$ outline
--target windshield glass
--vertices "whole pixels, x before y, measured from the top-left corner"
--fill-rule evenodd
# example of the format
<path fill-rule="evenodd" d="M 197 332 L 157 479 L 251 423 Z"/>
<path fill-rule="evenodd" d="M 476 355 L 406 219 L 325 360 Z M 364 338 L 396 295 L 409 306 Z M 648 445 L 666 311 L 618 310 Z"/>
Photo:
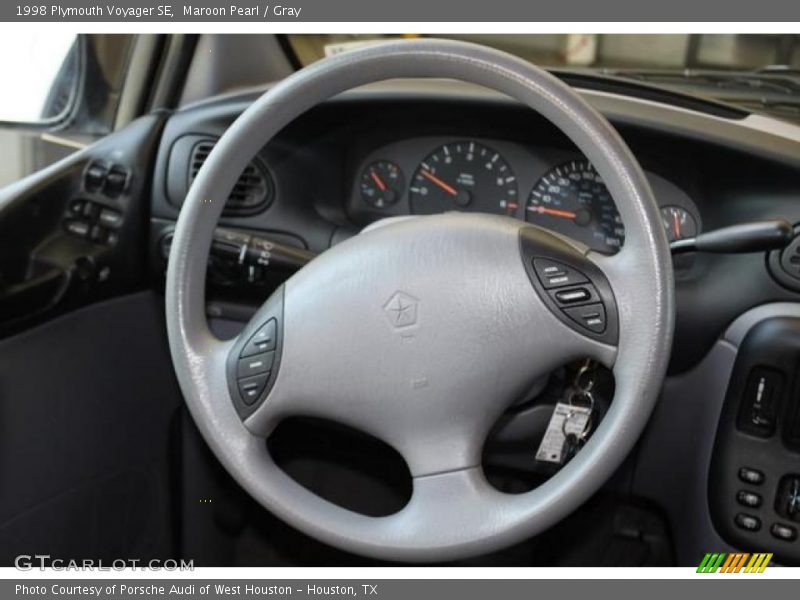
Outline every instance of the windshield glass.
<path fill-rule="evenodd" d="M 618 77 L 735 105 L 751 111 L 800 122 L 800 35 L 754 34 L 741 35 L 727 34 L 551 34 L 477 34 L 473 35 L 437 35 L 433 37 L 467 40 L 495 47 L 550 69 L 586 72 L 605 77 Z M 289 45 L 299 66 L 376 41 L 399 37 L 420 37 L 410 34 L 405 36 L 383 35 L 316 34 L 312 35 L 288 35 Z"/>

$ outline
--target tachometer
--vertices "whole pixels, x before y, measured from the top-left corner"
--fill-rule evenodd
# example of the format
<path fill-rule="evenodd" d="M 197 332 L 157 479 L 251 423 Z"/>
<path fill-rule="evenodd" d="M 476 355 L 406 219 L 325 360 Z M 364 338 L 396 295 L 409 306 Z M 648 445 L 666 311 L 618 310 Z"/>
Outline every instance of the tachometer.
<path fill-rule="evenodd" d="M 616 253 L 624 242 L 624 227 L 612 197 L 600 176 L 587 159 L 571 161 L 558 166 L 547 173 L 536 183 L 529 196 L 526 208 L 526 217 L 528 221 L 563 234 L 585 244 L 595 250 L 610 254 Z"/>
<path fill-rule="evenodd" d="M 440 146 L 422 161 L 413 175 L 409 193 L 411 212 L 418 214 L 433 214 L 451 210 L 456 210 L 516 215 L 519 206 L 517 181 L 509 165 L 499 153 L 488 147 L 473 141 L 459 141 Z"/>

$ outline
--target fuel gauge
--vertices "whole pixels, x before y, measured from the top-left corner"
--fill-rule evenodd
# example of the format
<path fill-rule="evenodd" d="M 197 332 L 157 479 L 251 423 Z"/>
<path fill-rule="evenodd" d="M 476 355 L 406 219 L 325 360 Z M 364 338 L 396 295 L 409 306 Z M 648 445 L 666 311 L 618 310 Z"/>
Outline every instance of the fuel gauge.
<path fill-rule="evenodd" d="M 695 237 L 698 233 L 697 221 L 688 211 L 681 207 L 675 206 L 666 206 L 661 208 L 661 213 L 663 225 L 668 237 L 668 241 L 671 242 L 682 239 Z"/>
<path fill-rule="evenodd" d="M 372 163 L 365 168 L 360 177 L 360 184 L 361 196 L 365 203 L 372 207 L 381 209 L 392 205 L 398 201 L 404 190 L 404 180 L 402 172 L 395 163 L 385 160 L 381 160 Z"/>

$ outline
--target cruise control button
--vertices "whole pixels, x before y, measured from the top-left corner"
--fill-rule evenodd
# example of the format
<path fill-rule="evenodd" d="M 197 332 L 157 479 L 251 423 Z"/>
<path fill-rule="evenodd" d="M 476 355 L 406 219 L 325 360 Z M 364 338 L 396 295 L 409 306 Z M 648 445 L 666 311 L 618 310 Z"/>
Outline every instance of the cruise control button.
<path fill-rule="evenodd" d="M 533 267 L 542 285 L 547 289 L 558 287 L 587 283 L 588 279 L 580 272 L 562 263 L 548 259 L 540 258 L 533 258 Z"/>
<path fill-rule="evenodd" d="M 579 288 L 574 288 L 556 291 L 554 295 L 558 302 L 564 304 L 573 304 L 588 301 L 592 296 L 591 292 L 585 288 L 581 287 Z"/>
<path fill-rule="evenodd" d="M 798 531 L 793 527 L 775 522 L 770 529 L 771 534 L 776 538 L 785 541 L 794 541 L 797 537 Z"/>
<path fill-rule="evenodd" d="M 737 495 L 737 499 L 738 503 L 744 506 L 755 508 L 759 507 L 762 503 L 762 497 L 758 494 L 744 490 L 740 490 Z"/>
<path fill-rule="evenodd" d="M 743 513 L 738 513 L 735 518 L 735 524 L 741 529 L 754 532 L 760 530 L 761 526 L 761 521 L 757 517 Z"/>
<path fill-rule="evenodd" d="M 606 315 L 604 305 L 599 303 L 576 307 L 562 309 L 568 316 L 581 326 L 593 332 L 599 334 L 604 332 L 606 328 Z"/>
<path fill-rule="evenodd" d="M 764 474 L 760 471 L 745 467 L 741 467 L 738 473 L 739 478 L 742 482 L 747 483 L 753 485 L 760 485 L 764 480 Z"/>
<path fill-rule="evenodd" d="M 245 358 L 240 358 L 237 367 L 237 378 L 249 377 L 257 374 L 264 373 L 271 370 L 274 360 L 274 351 L 271 351 Z"/>
<path fill-rule="evenodd" d="M 238 380 L 238 386 L 240 395 L 245 404 L 251 405 L 258 399 L 265 388 L 270 372 L 269 372 Z"/>
<path fill-rule="evenodd" d="M 276 346 L 277 330 L 277 324 L 275 319 L 270 319 L 267 323 L 260 328 L 247 342 L 240 355 L 242 358 L 247 357 L 268 351 L 275 350 Z"/>

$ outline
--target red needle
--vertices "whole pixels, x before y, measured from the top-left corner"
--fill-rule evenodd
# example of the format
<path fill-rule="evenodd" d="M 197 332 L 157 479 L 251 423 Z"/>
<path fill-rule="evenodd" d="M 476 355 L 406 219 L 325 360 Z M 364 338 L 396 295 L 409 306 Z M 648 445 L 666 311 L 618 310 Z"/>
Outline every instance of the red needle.
<path fill-rule="evenodd" d="M 542 206 L 538 206 L 532 209 L 535 212 L 568 219 L 575 219 L 577 215 L 575 212 L 564 210 L 548 208 Z"/>
<path fill-rule="evenodd" d="M 458 195 L 458 191 L 431 173 L 424 169 L 420 171 L 422 175 L 447 192 L 448 193 L 454 196 Z"/>
<path fill-rule="evenodd" d="M 675 237 L 680 240 L 681 235 L 681 231 L 680 222 L 678 218 L 677 212 L 673 212 L 673 217 L 674 229 Z"/>
<path fill-rule="evenodd" d="M 385 183 L 382 180 L 377 174 L 375 171 L 370 171 L 370 175 L 378 187 L 381 191 L 386 191 L 387 187 Z"/>

